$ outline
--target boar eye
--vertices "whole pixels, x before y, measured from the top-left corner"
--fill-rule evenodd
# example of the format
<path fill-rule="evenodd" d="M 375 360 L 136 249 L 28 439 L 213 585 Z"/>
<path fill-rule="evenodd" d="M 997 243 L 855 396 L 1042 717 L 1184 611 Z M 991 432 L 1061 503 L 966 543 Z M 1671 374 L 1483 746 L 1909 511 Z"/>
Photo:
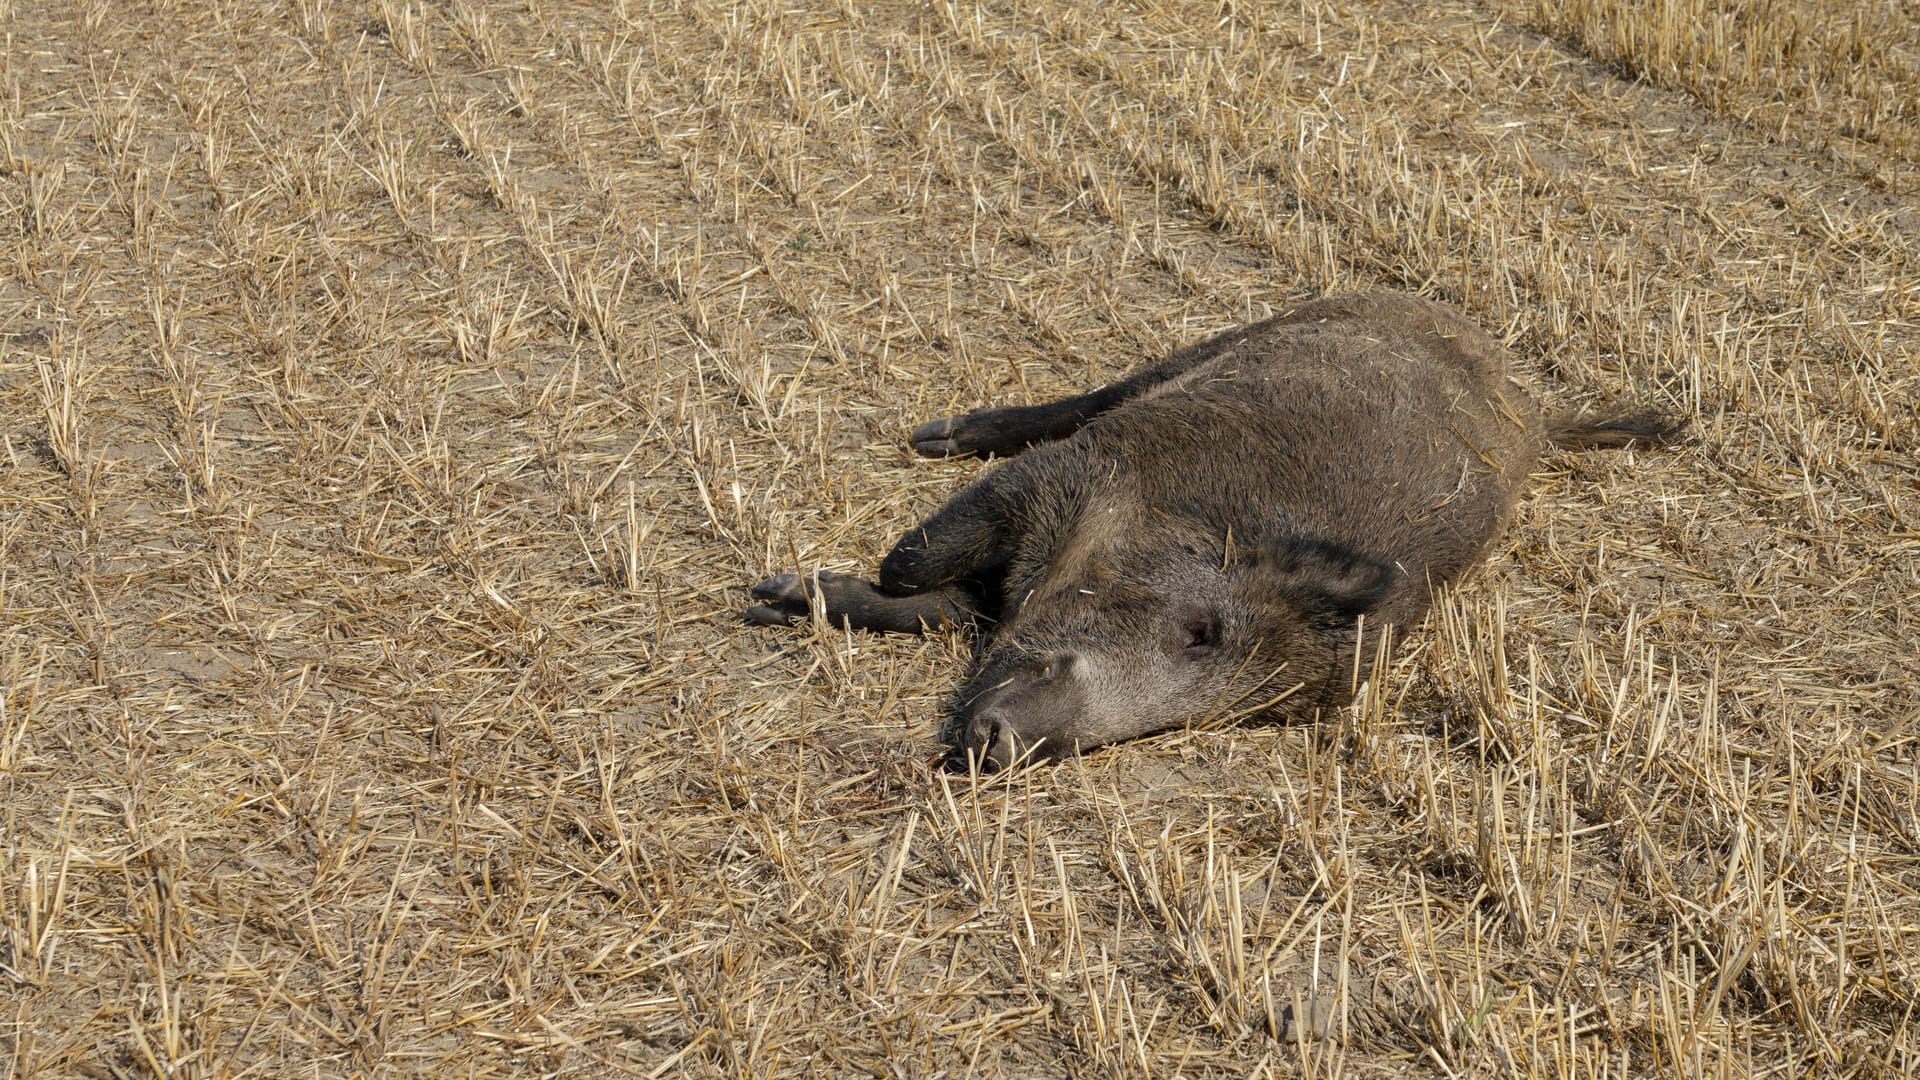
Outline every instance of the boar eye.
<path fill-rule="evenodd" d="M 1220 624 L 1217 615 L 1210 612 L 1191 611 L 1182 619 L 1176 639 L 1187 656 L 1196 659 L 1211 654 L 1217 646 L 1220 633 Z"/>

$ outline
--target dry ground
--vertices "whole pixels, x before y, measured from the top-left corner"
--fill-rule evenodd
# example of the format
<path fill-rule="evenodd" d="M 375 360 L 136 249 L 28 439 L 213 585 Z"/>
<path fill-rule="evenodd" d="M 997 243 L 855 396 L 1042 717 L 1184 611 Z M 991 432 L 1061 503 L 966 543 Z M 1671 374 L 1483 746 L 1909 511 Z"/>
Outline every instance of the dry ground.
<path fill-rule="evenodd" d="M 767 2 L 0 2 L 0 1063 L 0 1076 L 685 1075 L 1896 1075 L 1920 1067 L 1920 419 L 1920 11 L 1911 0 L 1586 2 Z M 911 422 L 982 403 L 1045 399 L 1301 297 L 1358 286 L 1394 286 L 1457 302 L 1509 340 L 1543 394 L 1561 403 L 1647 397 L 1696 416 L 1696 440 L 1674 454 L 1553 457 L 1506 545 L 1345 713 L 1305 727 L 1181 731 L 977 786 L 932 772 L 934 715 L 967 643 L 742 626 L 743 586 L 777 569 L 859 569 L 980 465 L 913 461 L 901 439 Z"/>

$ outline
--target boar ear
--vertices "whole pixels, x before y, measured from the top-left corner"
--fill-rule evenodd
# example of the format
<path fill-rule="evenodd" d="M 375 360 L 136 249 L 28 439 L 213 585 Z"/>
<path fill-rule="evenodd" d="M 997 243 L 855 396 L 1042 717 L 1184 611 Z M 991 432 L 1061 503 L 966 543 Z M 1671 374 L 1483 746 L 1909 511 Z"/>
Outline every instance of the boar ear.
<path fill-rule="evenodd" d="M 1192 659 L 1200 659 L 1212 655 L 1217 649 L 1221 633 L 1221 618 L 1216 610 L 1196 605 L 1181 609 L 1176 620 L 1175 641 L 1183 654 Z"/>
<path fill-rule="evenodd" d="M 1319 620 L 1342 625 L 1381 606 L 1402 572 L 1397 567 L 1363 555 L 1342 545 L 1312 538 L 1290 537 L 1241 554 L 1250 588 Z"/>

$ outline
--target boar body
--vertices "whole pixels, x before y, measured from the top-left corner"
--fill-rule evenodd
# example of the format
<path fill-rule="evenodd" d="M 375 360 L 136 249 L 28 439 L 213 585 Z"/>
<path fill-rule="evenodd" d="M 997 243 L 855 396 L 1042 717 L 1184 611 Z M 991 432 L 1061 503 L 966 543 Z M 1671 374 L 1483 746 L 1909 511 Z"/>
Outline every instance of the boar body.
<path fill-rule="evenodd" d="M 1435 589 L 1476 566 L 1508 520 L 1530 470 L 1549 441 L 1595 445 L 1664 440 L 1674 428 L 1650 413 L 1544 424 L 1531 395 L 1509 375 L 1504 349 L 1451 308 L 1402 295 L 1370 294 L 1325 299 L 1181 350 L 1119 383 L 1048 405 L 983 410 L 922 425 L 912 439 L 924 455 L 1008 453 L 1034 447 L 986 474 L 901 538 L 880 566 L 877 584 L 850 577 L 781 575 L 757 586 L 750 619 L 783 622 L 821 603 L 828 618 L 862 628 L 911 631 L 948 621 L 981 627 L 973 675 L 950 701 L 945 734 L 957 761 L 998 769 L 1022 758 L 1058 755 L 1209 717 L 1306 715 L 1350 698 L 1358 638 L 1419 622 Z"/>

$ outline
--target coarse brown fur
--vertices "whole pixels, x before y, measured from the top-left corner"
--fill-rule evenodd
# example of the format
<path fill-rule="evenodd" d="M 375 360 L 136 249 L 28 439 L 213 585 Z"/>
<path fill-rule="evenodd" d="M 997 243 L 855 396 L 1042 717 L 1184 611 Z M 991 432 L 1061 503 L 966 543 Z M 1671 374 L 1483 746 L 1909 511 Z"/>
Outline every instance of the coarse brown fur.
<path fill-rule="evenodd" d="M 1028 451 L 981 477 L 899 541 L 880 566 L 877 585 L 853 577 L 781 575 L 756 586 L 752 620 L 783 623 L 823 599 L 828 618 L 868 629 L 912 631 L 941 622 L 976 622 L 984 631 L 972 676 L 951 701 L 946 734 L 959 759 L 1001 768 L 1025 756 L 1061 754 L 1214 715 L 1301 715 L 1346 702 L 1358 627 L 1412 626 L 1425 615 L 1434 589 L 1473 568 L 1505 525 L 1545 445 L 1611 446 L 1668 441 L 1679 427 L 1655 412 L 1545 420 L 1497 342 L 1450 307 L 1400 294 L 1376 293 L 1326 298 L 1178 351 L 1117 384 L 1048 405 L 984 410 L 923 424 L 911 437 L 923 455 Z"/>

